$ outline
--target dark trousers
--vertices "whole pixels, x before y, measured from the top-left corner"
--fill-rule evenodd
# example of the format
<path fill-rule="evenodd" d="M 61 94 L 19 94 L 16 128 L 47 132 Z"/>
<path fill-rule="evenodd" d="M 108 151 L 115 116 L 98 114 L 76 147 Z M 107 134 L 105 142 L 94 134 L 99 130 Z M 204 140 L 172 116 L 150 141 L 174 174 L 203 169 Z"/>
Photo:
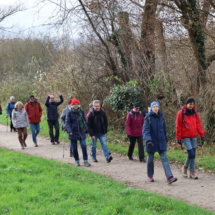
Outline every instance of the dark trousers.
<path fill-rule="evenodd" d="M 51 142 L 57 142 L 59 139 L 59 124 L 58 120 L 46 120 L 48 121 L 49 133 L 51 140 Z M 53 130 L 53 126 L 55 129 L 55 135 L 54 137 Z"/>
<path fill-rule="evenodd" d="M 12 115 L 10 115 L 10 127 L 11 131 L 12 129 L 16 130 L 13 125 L 12 120 Z"/>
<path fill-rule="evenodd" d="M 19 141 L 21 145 L 24 144 L 26 139 L 28 135 L 27 132 L 27 128 L 25 127 L 21 128 L 17 128 L 18 136 Z"/>
<path fill-rule="evenodd" d="M 132 157 L 132 156 L 134 149 L 136 141 L 137 139 L 138 143 L 139 158 L 140 160 L 144 159 L 144 153 L 143 140 L 143 136 L 138 136 L 140 137 L 130 137 L 130 143 L 128 152 L 128 156 L 131 157 Z"/>

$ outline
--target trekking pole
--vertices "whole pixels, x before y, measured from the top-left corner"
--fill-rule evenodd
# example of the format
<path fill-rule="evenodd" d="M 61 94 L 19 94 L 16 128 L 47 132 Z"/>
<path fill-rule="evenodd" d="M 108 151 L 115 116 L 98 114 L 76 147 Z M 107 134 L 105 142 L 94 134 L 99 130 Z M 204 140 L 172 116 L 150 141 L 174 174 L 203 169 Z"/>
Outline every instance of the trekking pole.
<path fill-rule="evenodd" d="M 6 116 L 7 120 L 7 125 L 6 132 L 8 132 L 8 116 Z"/>
<path fill-rule="evenodd" d="M 64 155 L 65 143 L 65 129 L 64 131 L 64 139 L 63 152 L 63 157 L 64 159 Z"/>

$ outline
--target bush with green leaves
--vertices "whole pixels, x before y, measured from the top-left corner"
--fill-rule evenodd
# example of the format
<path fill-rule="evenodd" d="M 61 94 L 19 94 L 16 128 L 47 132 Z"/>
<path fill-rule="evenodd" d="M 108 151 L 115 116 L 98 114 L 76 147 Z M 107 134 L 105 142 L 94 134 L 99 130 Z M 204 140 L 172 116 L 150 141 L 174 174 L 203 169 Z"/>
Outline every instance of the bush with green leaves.
<path fill-rule="evenodd" d="M 118 111 L 123 113 L 127 113 L 132 109 L 135 102 L 139 102 L 140 104 L 141 110 L 145 110 L 144 109 L 146 106 L 144 102 L 143 101 L 143 92 L 140 86 L 138 86 L 138 82 L 136 81 L 131 81 L 127 83 L 120 85 L 115 85 L 110 91 L 110 95 L 104 99 L 104 105 L 107 105 L 111 107 L 113 111 Z"/>

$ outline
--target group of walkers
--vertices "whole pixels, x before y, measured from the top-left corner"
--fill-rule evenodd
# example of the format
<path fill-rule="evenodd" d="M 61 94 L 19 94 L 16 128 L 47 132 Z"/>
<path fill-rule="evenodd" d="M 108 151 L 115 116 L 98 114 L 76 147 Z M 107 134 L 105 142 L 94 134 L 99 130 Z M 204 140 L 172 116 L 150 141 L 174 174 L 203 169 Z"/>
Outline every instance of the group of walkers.
<path fill-rule="evenodd" d="M 178 181 L 177 178 L 173 176 L 167 156 L 167 139 L 165 118 L 160 108 L 159 103 L 155 101 L 151 103 L 151 110 L 146 114 L 145 119 L 143 114 L 140 110 L 140 105 L 137 101 L 127 115 L 126 122 L 126 130 L 130 143 L 128 151 L 128 156 L 129 160 L 133 160 L 133 153 L 136 141 L 138 141 L 139 161 L 147 164 L 147 173 L 149 182 L 154 182 L 154 153 L 157 152 L 159 153 L 168 184 Z M 99 138 L 106 161 L 110 163 L 113 158 L 108 150 L 106 142 L 106 136 L 108 132 L 108 120 L 99 100 L 93 101 L 93 106 L 85 117 L 84 111 L 81 109 L 79 101 L 75 98 L 68 100 L 68 104 L 61 114 L 60 118 L 63 131 L 68 133 L 68 137 L 70 141 L 70 157 L 74 157 L 77 166 L 80 166 L 80 161 L 77 146 L 79 140 L 83 156 L 84 164 L 87 168 L 92 165 L 88 162 L 88 156 L 86 143 L 87 133 L 89 133 L 91 140 L 91 156 L 93 162 L 98 162 L 96 155 L 96 143 Z M 195 161 L 197 141 L 197 132 L 201 135 L 202 146 L 204 143 L 204 131 L 199 117 L 195 107 L 195 99 L 189 98 L 186 103 L 177 114 L 176 125 L 176 135 L 177 143 L 181 145 L 183 140 L 188 154 L 186 161 L 182 168 L 182 176 L 194 179 L 198 179 L 195 170 Z M 10 127 L 12 132 L 13 130 L 18 132 L 18 138 L 22 148 L 27 147 L 26 141 L 27 135 L 27 127 L 30 125 L 33 140 L 35 147 L 38 147 L 37 136 L 40 130 L 39 122 L 41 121 L 42 111 L 41 105 L 34 97 L 34 95 L 30 95 L 29 100 L 24 106 L 20 101 L 16 102 L 14 96 L 11 97 L 6 109 L 7 116 L 11 117 L 11 123 Z M 58 90 L 60 101 L 56 103 L 54 96 L 49 93 L 45 103 L 47 110 L 47 119 L 49 130 L 50 139 L 52 145 L 59 144 L 59 133 L 60 131 L 58 119 L 58 112 L 57 107 L 63 103 L 63 97 Z M 144 157 L 143 137 L 145 140 L 145 148 L 148 155 L 147 162 Z M 53 127 L 55 128 L 55 134 L 54 136 Z"/>

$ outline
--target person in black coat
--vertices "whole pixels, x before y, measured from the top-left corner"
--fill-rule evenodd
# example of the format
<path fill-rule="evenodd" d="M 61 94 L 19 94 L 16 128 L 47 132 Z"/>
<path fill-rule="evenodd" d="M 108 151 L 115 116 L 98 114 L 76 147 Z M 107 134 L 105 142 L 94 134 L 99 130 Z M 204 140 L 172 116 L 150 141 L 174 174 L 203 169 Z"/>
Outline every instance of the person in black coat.
<path fill-rule="evenodd" d="M 54 96 L 50 94 L 50 92 L 49 91 L 48 96 L 46 100 L 45 105 L 47 108 L 47 120 L 49 128 L 49 133 L 51 140 L 52 145 L 54 145 L 56 141 L 57 144 L 61 143 L 59 141 L 59 131 L 58 112 L 57 107 L 64 102 L 63 97 L 59 91 L 57 91 L 58 94 L 60 98 L 60 101 L 58 102 L 56 102 Z M 55 135 L 54 137 L 53 130 L 53 126 L 55 129 Z"/>

